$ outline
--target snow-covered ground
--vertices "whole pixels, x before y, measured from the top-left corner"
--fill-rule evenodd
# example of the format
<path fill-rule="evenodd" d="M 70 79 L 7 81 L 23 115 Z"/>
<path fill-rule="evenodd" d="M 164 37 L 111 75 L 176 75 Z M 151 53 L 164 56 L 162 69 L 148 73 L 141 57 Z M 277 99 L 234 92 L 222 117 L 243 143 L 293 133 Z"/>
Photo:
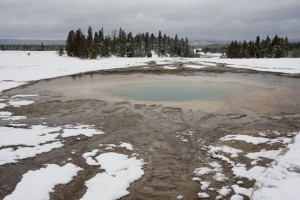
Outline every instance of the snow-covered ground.
<path fill-rule="evenodd" d="M 219 63 L 223 63 L 227 64 L 227 66 L 235 68 L 242 68 L 251 69 L 259 71 L 266 71 L 277 72 L 288 73 L 293 74 L 300 73 L 300 58 L 279 58 L 259 59 L 221 59 L 212 58 L 214 59 L 209 59 L 213 62 Z"/>
<path fill-rule="evenodd" d="M 253 198 L 255 200 L 263 200 L 267 199 L 278 200 L 284 199 L 295 200 L 299 199 L 300 195 L 299 185 L 300 181 L 300 161 L 299 157 L 300 151 L 300 134 L 298 133 L 293 143 L 289 144 L 287 153 L 284 154 L 277 157 L 270 168 L 266 169 L 262 175 L 257 179 L 256 184 L 257 189 L 254 191 Z"/>
<path fill-rule="evenodd" d="M 28 52 L 16 51 L 0 51 L 0 91 L 18 86 L 26 83 L 29 81 L 62 76 L 84 72 L 98 70 L 147 65 L 147 62 L 154 61 L 158 64 L 164 64 L 168 65 L 178 61 L 185 63 L 194 63 L 205 66 L 214 66 L 218 63 L 223 63 L 228 64 L 229 67 L 254 69 L 260 71 L 268 71 L 288 73 L 300 73 L 300 58 L 261 59 L 236 59 L 208 58 L 173 58 L 167 57 L 161 58 L 157 57 L 149 58 L 119 58 L 115 57 L 107 58 L 103 58 L 95 60 L 84 60 L 76 58 L 58 56 L 56 52 L 31 52 L 30 56 L 28 56 Z M 203 68 L 195 65 L 188 65 L 188 67 L 195 68 Z M 167 70 L 170 67 L 166 66 Z"/>
<path fill-rule="evenodd" d="M 289 73 L 300 73 L 300 59 L 231 59 L 209 58 L 106 58 L 95 60 L 81 60 L 76 58 L 60 57 L 54 52 L 32 52 L 29 57 L 26 52 L 6 52 L 0 51 L 0 92 L 26 83 L 30 81 L 56 77 L 89 71 L 147 65 L 147 62 L 153 61 L 157 63 L 166 65 L 165 69 L 174 69 L 170 65 L 177 61 L 186 63 L 185 67 L 198 68 L 214 66 L 218 63 L 225 63 L 232 67 L 253 69 L 263 71 L 269 71 Z M 216 159 L 227 162 L 232 168 L 232 172 L 235 177 L 247 178 L 251 180 L 256 180 L 256 188 L 242 188 L 238 183 L 218 189 L 219 198 L 223 198 L 231 192 L 236 194 L 230 199 L 243 199 L 241 195 L 250 196 L 254 194 L 253 198 L 258 200 L 263 199 L 282 199 L 287 193 L 292 200 L 300 196 L 297 186 L 300 182 L 299 174 L 300 166 L 299 156 L 300 150 L 300 136 L 298 132 L 294 142 L 289 144 L 287 153 L 280 155 L 281 149 L 273 150 L 262 150 L 258 152 L 247 152 L 244 157 L 251 160 L 252 168 L 247 169 L 245 164 L 232 161 L 246 152 L 229 146 L 207 146 L 207 151 Z M 61 127 L 49 127 L 45 125 L 28 126 L 17 122 L 30 116 L 14 116 L 9 112 L 1 111 L 8 106 L 20 107 L 34 103 L 33 99 L 37 94 L 22 94 L 6 99 L 0 95 L 0 120 L 11 121 L 11 127 L 0 127 L 0 165 L 12 163 L 63 147 L 63 142 L 61 138 L 82 136 L 89 137 L 105 134 L 91 125 L 74 124 Z M 106 191 L 109 198 L 119 198 L 128 194 L 127 189 L 130 183 L 140 178 L 144 172 L 142 168 L 144 164 L 142 159 L 135 158 L 135 153 L 128 155 L 111 152 L 101 153 L 97 149 L 82 156 L 86 159 L 87 164 L 106 170 L 85 182 L 88 189 L 84 199 L 93 198 L 100 190 L 94 191 L 95 186 L 103 186 L 102 179 L 108 180 L 106 187 L 119 187 L 119 193 L 109 193 L 112 189 Z M 42 185 L 35 178 L 43 175 L 50 178 L 43 182 L 40 192 L 35 191 L 38 199 L 47 199 L 54 186 L 58 184 L 69 183 L 79 170 L 84 170 L 70 163 L 63 166 L 50 164 L 45 168 L 27 172 L 12 194 L 5 199 L 20 199 L 20 194 L 32 194 L 27 187 L 30 184 Z M 268 145 L 276 143 L 286 144 L 290 143 L 290 138 L 280 136 L 273 138 L 243 135 L 229 135 L 220 139 L 224 142 L 237 141 L 243 141 L 253 145 L 263 144 Z M 229 178 L 225 176 L 223 166 L 217 162 L 210 162 L 207 167 L 200 167 L 194 170 L 196 176 L 193 180 L 199 180 L 202 175 L 211 175 L 215 181 L 223 183 Z M 106 151 L 116 148 L 122 148 L 132 152 L 133 145 L 126 143 L 103 145 Z M 208 198 L 207 190 L 211 184 L 206 181 L 201 181 L 201 190 L 198 194 L 199 198 Z M 275 159 L 274 163 L 268 168 L 257 165 L 261 158 Z M 178 138 L 183 142 L 188 142 L 188 137 L 193 135 L 193 132 L 179 133 Z M 64 173 L 60 179 L 52 173 Z"/>
<path fill-rule="evenodd" d="M 84 72 L 98 70 L 102 70 L 116 68 L 122 68 L 126 67 L 146 65 L 145 63 L 153 60 L 158 61 L 170 61 L 173 59 L 167 58 L 119 58 L 115 57 L 107 58 L 103 58 L 96 60 L 84 60 L 76 58 L 64 57 L 58 56 L 56 52 L 31 52 L 30 56 L 27 55 L 28 52 L 14 51 L 0 51 L 0 91 L 18 86 L 23 84 L 29 81 L 62 76 Z"/>
<path fill-rule="evenodd" d="M 300 150 L 300 132 L 285 134 L 271 132 L 267 132 L 269 133 L 259 134 L 264 136 L 234 135 L 227 135 L 219 140 L 225 142 L 229 145 L 235 145 L 236 141 L 248 143 L 254 150 L 256 145 L 265 144 L 267 148 L 273 148 L 276 143 L 277 149 L 269 150 L 263 149 L 256 152 L 249 152 L 249 147 L 245 151 L 228 146 L 203 146 L 212 158 L 222 161 L 220 162 L 214 161 L 205 166 L 194 169 L 195 178 L 194 176 L 193 181 L 199 181 L 201 192 L 198 193 L 199 198 L 207 198 L 207 191 L 217 191 L 219 194 L 216 199 L 222 199 L 232 192 L 231 200 L 242 199 L 246 196 L 254 200 L 274 200 L 285 199 L 287 196 L 293 200 L 299 199 L 300 193 L 298 186 L 300 182 L 300 160 L 299 156 Z M 211 176 L 209 180 L 213 179 L 218 182 L 225 183 L 228 178 L 222 173 L 223 169 L 226 165 L 230 166 L 231 172 L 237 181 L 218 190 L 212 187 L 209 181 L 203 181 L 207 179 L 207 175 Z M 242 187 L 243 179 L 253 180 L 256 182 L 255 187 Z M 265 158 L 274 161 L 268 166 L 262 165 L 262 159 Z M 247 166 L 247 163 L 239 162 L 245 160 L 246 157 L 252 165 L 251 167 Z M 286 149 L 281 148 L 290 143 Z M 238 157 L 245 157 L 239 161 Z M 206 179 L 201 179 L 206 174 Z M 239 146 L 243 149 L 243 144 Z M 295 138 L 291 143 L 291 141 L 293 137 Z"/>

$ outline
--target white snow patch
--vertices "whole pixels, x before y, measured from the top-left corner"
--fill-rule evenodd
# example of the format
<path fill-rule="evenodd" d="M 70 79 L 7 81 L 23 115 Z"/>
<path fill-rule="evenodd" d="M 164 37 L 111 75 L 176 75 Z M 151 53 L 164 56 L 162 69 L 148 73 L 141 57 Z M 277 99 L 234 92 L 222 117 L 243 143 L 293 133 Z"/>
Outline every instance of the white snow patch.
<path fill-rule="evenodd" d="M 200 186 L 201 190 L 205 190 L 209 188 L 210 184 L 210 182 L 208 181 L 202 181 L 200 182 L 201 186 L 201 188 Z"/>
<path fill-rule="evenodd" d="M 242 177 L 247 178 L 251 180 L 256 179 L 265 169 L 265 168 L 260 166 L 256 166 L 248 170 L 247 171 L 246 165 L 238 163 L 237 164 L 225 156 L 223 155 L 216 154 L 216 152 L 214 151 L 208 151 L 211 155 L 213 158 L 217 158 L 222 160 L 226 162 L 231 165 L 232 169 L 231 170 L 236 177 Z M 226 180 L 227 176 L 226 178 L 224 174 L 224 176 L 220 173 L 218 177 L 216 173 L 215 178 L 221 181 L 222 181 Z M 222 170 L 222 169 L 218 171 L 220 172 Z M 213 148 L 212 148 L 210 149 L 215 149 Z M 215 171 L 217 171 L 216 169 Z M 224 178 L 226 179 L 223 179 Z"/>
<path fill-rule="evenodd" d="M 195 181 L 199 181 L 200 183 L 201 179 L 202 178 L 197 177 L 193 177 L 192 180 Z"/>
<path fill-rule="evenodd" d="M 1 111 L 0 114 L 0 118 L 6 118 L 12 116 L 12 113 L 11 112 L 7 112 Z"/>
<path fill-rule="evenodd" d="M 211 169 L 207 167 L 200 167 L 202 168 L 197 168 L 193 171 L 196 175 L 201 176 L 208 174 L 214 171 L 212 170 L 214 169 Z"/>
<path fill-rule="evenodd" d="M 177 200 L 179 200 L 183 199 L 183 196 L 181 195 L 179 196 L 177 196 Z"/>
<path fill-rule="evenodd" d="M 3 117 L 3 119 L 1 120 L 8 121 L 14 121 L 23 120 L 27 118 L 27 116 L 11 116 L 9 117 Z"/>
<path fill-rule="evenodd" d="M 222 196 L 225 197 L 229 195 L 232 190 L 228 187 L 230 186 L 224 186 L 220 189 L 216 191 Z"/>
<path fill-rule="evenodd" d="M 243 195 L 250 197 L 251 193 L 252 195 L 253 189 L 254 188 L 249 188 L 249 189 L 242 187 L 241 187 L 237 185 L 233 185 L 231 186 L 236 194 Z"/>
<path fill-rule="evenodd" d="M 10 80 L 12 81 L 5 80 L 5 77 L 2 77 L 0 72 L 0 91 L 3 91 L 9 89 L 14 88 L 27 83 L 28 82 L 22 81 L 14 81 Z M 0 70 L 2 73 L 1 64 L 1 59 L 0 62 Z M 7 71 L 6 73 L 10 73 L 11 72 Z M 9 70 L 10 69 L 6 69 L 4 70 Z M 13 78 L 16 79 L 16 78 L 17 77 Z M 1 54 L 0 56 L 1 58 Z"/>
<path fill-rule="evenodd" d="M 270 139 L 262 137 L 256 137 L 248 135 L 228 135 L 221 138 L 219 139 L 222 141 L 232 141 L 230 140 L 243 141 L 249 143 L 251 143 L 255 145 L 259 144 L 268 143 L 266 144 L 281 143 L 285 143 L 283 144 L 289 143 L 291 139 L 289 138 L 281 137 L 273 139 Z"/>
<path fill-rule="evenodd" d="M 100 130 L 96 130 L 98 129 L 93 128 L 93 126 L 85 125 L 79 125 L 75 126 L 71 125 L 67 125 L 66 128 L 63 129 L 63 134 L 60 136 L 65 137 L 70 137 L 82 135 L 89 137 L 91 137 L 95 135 L 100 135 L 105 133 Z"/>
<path fill-rule="evenodd" d="M 276 200 L 285 199 L 288 197 L 289 200 L 298 200 L 300 195 L 299 185 L 300 181 L 300 157 L 299 159 L 300 151 L 300 131 L 295 137 L 294 143 L 288 144 L 288 151 L 284 155 L 278 156 L 272 164 L 272 166 L 266 170 L 264 172 L 256 181 L 256 187 L 259 188 L 255 190 L 252 197 L 255 200 L 270 200 L 268 199 Z"/>
<path fill-rule="evenodd" d="M 220 146 L 216 147 L 212 146 L 209 146 L 209 151 L 212 152 L 216 153 L 217 152 L 222 151 L 226 153 L 231 154 L 232 159 L 233 158 L 238 157 L 238 154 L 244 152 L 241 150 L 226 146 Z"/>
<path fill-rule="evenodd" d="M 171 61 L 156 61 L 157 66 L 158 65 L 171 64 L 173 62 Z"/>
<path fill-rule="evenodd" d="M 87 187 L 87 191 L 81 200 L 108 199 L 118 199 L 129 194 L 127 189 L 131 183 L 141 178 L 144 173 L 142 169 L 144 162 L 134 157 L 130 158 L 126 155 L 111 152 L 107 153 L 104 153 L 96 157 L 98 163 L 105 172 L 97 174 L 96 176 L 89 180 L 84 183 Z"/>
<path fill-rule="evenodd" d="M 98 149 L 94 149 L 93 151 L 85 153 L 82 155 L 85 160 L 86 158 L 86 163 L 89 165 L 94 166 L 92 165 L 96 166 L 94 165 L 99 165 L 99 163 L 92 157 L 95 157 L 99 151 Z"/>
<path fill-rule="evenodd" d="M 32 171 L 32 170 L 23 175 L 22 179 L 17 185 L 15 189 L 12 194 L 5 197 L 4 200 L 21 200 L 28 199 L 33 200 L 50 199 L 49 193 L 53 191 L 54 187 L 59 184 L 66 184 L 70 182 L 77 174 L 81 169 L 73 164 L 69 163 L 63 166 L 59 166 L 54 164 L 50 164 L 45 167 L 47 168 L 42 168 L 38 170 Z"/>
<path fill-rule="evenodd" d="M 296 73 L 300 73 L 300 58 L 261 58 L 259 59 L 206 59 L 215 62 L 222 63 L 226 63 L 228 67 L 239 68 L 251 69 L 259 71 L 263 71 L 278 72 L 294 74 Z"/>
<path fill-rule="evenodd" d="M 26 105 L 29 105 L 34 103 L 34 101 L 26 100 L 14 100 L 7 102 L 14 107 L 18 107 Z"/>
<path fill-rule="evenodd" d="M 211 165 L 210 166 L 216 169 L 220 169 L 221 170 L 222 169 L 222 165 L 221 165 L 217 162 L 212 162 L 207 164 Z"/>
<path fill-rule="evenodd" d="M 250 158 L 248 159 L 259 160 L 257 159 L 262 158 L 275 159 L 279 154 L 282 150 L 283 149 L 275 150 L 268 150 L 268 151 L 264 149 L 263 149 L 259 152 L 255 152 L 246 154 L 245 157 Z"/>
<path fill-rule="evenodd" d="M 167 66 L 163 66 L 163 69 L 173 70 L 178 68 L 177 67 Z"/>
<path fill-rule="evenodd" d="M 8 105 L 4 103 L 0 103 L 0 109 L 2 109 L 6 107 Z"/>
<path fill-rule="evenodd" d="M 4 146 L 15 145 L 22 145 L 33 146 L 44 143 L 57 140 L 56 138 L 59 134 L 58 132 L 62 129 L 59 127 L 51 127 L 40 125 L 35 125 L 30 128 L 22 128 L 4 127 L 0 127 L 0 147 Z"/>
<path fill-rule="evenodd" d="M 207 66 L 195 65 L 187 64 L 189 65 L 184 65 L 184 67 L 196 69 L 200 69 L 207 68 Z"/>
<path fill-rule="evenodd" d="M 18 160 L 34 157 L 39 154 L 49 152 L 53 149 L 62 147 L 63 145 L 61 142 L 57 141 L 58 142 L 54 142 L 47 144 L 41 145 L 37 145 L 33 147 L 20 147 L 14 151 L 13 148 L 9 148 L 1 149 L 0 152 L 0 165 L 2 165 L 10 163 L 14 163 L 18 162 Z"/>
<path fill-rule="evenodd" d="M 237 177 L 241 177 L 248 178 L 250 180 L 256 180 L 263 172 L 266 168 L 264 167 L 259 166 L 255 166 L 252 168 L 248 170 L 246 168 L 244 164 L 239 164 L 239 163 L 232 167 L 232 170 L 233 174 Z"/>
<path fill-rule="evenodd" d="M 251 136 L 247 135 L 228 135 L 223 137 L 219 140 L 224 141 L 236 140 L 239 141 L 244 141 L 248 143 L 251 143 L 257 145 L 257 144 L 266 143 L 270 141 L 268 138 L 258 137 Z"/>
<path fill-rule="evenodd" d="M 231 196 L 230 200 L 244 200 L 243 196 L 236 194 L 232 196 Z"/>
<path fill-rule="evenodd" d="M 224 181 L 228 180 L 228 176 L 227 178 L 223 173 L 217 172 L 213 177 L 213 179 L 219 182 L 226 182 Z"/>
<path fill-rule="evenodd" d="M 119 146 L 119 147 L 126 148 L 128 150 L 133 151 L 134 150 L 132 145 L 128 143 L 122 142 Z"/>
<path fill-rule="evenodd" d="M 22 94 L 18 95 L 15 95 L 10 98 L 17 98 L 30 97 L 35 97 L 39 95 L 33 94 Z"/>
<path fill-rule="evenodd" d="M 20 124 L 16 123 L 12 123 L 10 124 L 9 125 L 9 126 L 16 127 L 25 127 L 29 125 L 25 124 Z"/>
<path fill-rule="evenodd" d="M 203 192 L 198 192 L 200 193 L 197 193 L 199 198 L 203 199 L 208 198 L 209 198 L 209 195 L 207 193 Z"/>

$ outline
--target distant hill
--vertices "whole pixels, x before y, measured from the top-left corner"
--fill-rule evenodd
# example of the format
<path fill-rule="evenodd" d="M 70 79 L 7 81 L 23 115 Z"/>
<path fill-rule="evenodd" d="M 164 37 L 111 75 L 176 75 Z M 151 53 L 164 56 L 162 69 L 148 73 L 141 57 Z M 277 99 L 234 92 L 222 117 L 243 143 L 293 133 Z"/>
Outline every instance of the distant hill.
<path fill-rule="evenodd" d="M 0 44 L 7 45 L 40 45 L 42 42 L 45 45 L 65 45 L 66 40 L 40 40 L 24 39 L 0 39 Z"/>

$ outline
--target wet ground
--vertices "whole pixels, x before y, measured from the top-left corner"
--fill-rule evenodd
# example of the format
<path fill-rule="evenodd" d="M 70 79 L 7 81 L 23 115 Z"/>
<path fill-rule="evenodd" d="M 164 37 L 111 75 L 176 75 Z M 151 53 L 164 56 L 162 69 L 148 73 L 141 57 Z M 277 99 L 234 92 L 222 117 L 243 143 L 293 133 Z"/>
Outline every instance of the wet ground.
<path fill-rule="evenodd" d="M 80 142 L 75 138 L 66 139 L 64 147 L 17 163 L 0 166 L 0 200 L 12 192 L 24 173 L 30 170 L 41 168 L 45 163 L 60 164 L 72 156 L 73 163 L 85 169 L 69 184 L 57 186 L 51 195 L 51 199 L 79 199 L 87 190 L 83 183 L 99 172 L 99 168 L 94 168 L 87 165 L 82 157 L 83 153 L 99 148 L 99 144 L 117 144 L 121 142 L 131 143 L 138 151 L 139 157 L 144 159 L 146 163 L 144 168 L 145 174 L 142 178 L 130 186 L 130 195 L 121 199 L 176 199 L 180 194 L 186 199 L 198 199 L 197 194 L 200 190 L 199 183 L 192 180 L 195 168 L 204 166 L 209 162 L 214 161 L 203 147 L 210 145 L 221 145 L 219 139 L 226 135 L 238 133 L 256 135 L 261 131 L 278 131 L 285 134 L 300 130 L 300 79 L 296 76 L 257 72 L 239 69 L 235 70 L 219 67 L 213 67 L 206 70 L 183 69 L 178 66 L 176 70 L 163 70 L 158 66 L 150 68 L 141 67 L 106 71 L 39 81 L 4 92 L 4 96 L 8 97 L 18 94 L 38 94 L 33 99 L 35 104 L 19 107 L 6 107 L 4 111 L 9 111 L 16 115 L 25 115 L 30 117 L 21 121 L 30 125 L 40 124 L 45 121 L 49 126 L 55 126 L 80 123 L 94 125 L 107 134 L 88 138 L 81 135 Z M 188 79 L 245 84 L 252 88 L 248 92 L 230 97 L 208 100 L 181 102 L 154 102 L 132 101 L 116 98 L 101 91 L 93 92 L 86 89 L 99 84 L 104 88 L 108 86 L 122 84 L 127 81 L 135 82 L 168 79 L 175 80 Z M 237 142 L 234 146 L 248 152 L 266 148 L 265 146 L 252 146 Z M 229 166 L 224 165 L 224 172 L 229 178 L 226 184 L 233 184 L 238 180 L 231 175 Z M 210 187 L 219 188 L 223 185 L 207 177 L 212 183 Z M 243 187 L 253 187 L 253 181 L 244 180 Z M 217 195 L 214 191 L 210 191 L 210 199 L 214 199 Z M 0 126 L 8 126 L 9 122 L 0 120 Z M 270 161 L 265 159 L 261 164 L 266 166 Z M 97 83 L 91 84 L 90 79 L 97 80 Z M 70 154 L 72 150 L 76 150 L 76 154 Z M 242 163 L 243 157 L 238 158 Z"/>

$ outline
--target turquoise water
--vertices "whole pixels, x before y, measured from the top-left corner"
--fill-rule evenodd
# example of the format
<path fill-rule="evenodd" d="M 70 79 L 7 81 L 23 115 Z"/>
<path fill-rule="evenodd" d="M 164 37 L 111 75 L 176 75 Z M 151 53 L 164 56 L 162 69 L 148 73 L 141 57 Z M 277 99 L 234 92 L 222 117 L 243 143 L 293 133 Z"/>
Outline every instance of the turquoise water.
<path fill-rule="evenodd" d="M 187 81 L 171 81 L 167 82 L 154 82 L 134 84 L 129 84 L 123 85 L 110 89 L 109 93 L 115 96 L 120 97 L 124 99 L 130 100 L 147 101 L 179 101 L 202 100 L 211 100 L 243 94 L 249 92 L 249 86 L 240 84 L 232 83 L 222 83 L 206 81 L 197 82 Z"/>

